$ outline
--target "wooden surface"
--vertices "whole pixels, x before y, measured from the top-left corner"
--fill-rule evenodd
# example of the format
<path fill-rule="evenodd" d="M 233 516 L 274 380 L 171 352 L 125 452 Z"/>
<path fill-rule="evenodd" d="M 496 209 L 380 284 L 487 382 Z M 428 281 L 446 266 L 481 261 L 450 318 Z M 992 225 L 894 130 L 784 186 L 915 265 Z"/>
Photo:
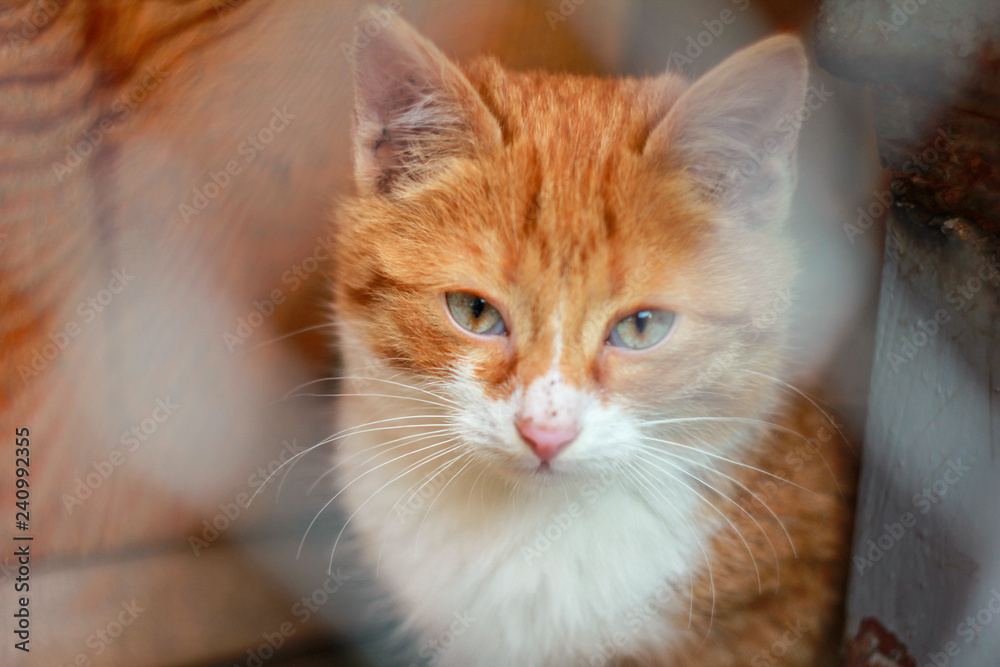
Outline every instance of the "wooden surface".
<path fill-rule="evenodd" d="M 1000 295 L 1000 268 L 958 238 L 946 238 L 935 230 L 916 231 L 893 217 L 890 222 L 863 467 L 860 482 L 847 630 L 853 635 L 864 617 L 874 617 L 902 640 L 921 665 L 944 653 L 949 665 L 991 665 L 1000 651 L 1000 635 L 993 624 L 980 632 L 967 622 L 969 616 L 1000 623 L 1000 600 L 992 601 L 1000 587 L 1000 462 L 1000 320 L 996 316 Z M 977 282 L 977 273 L 992 265 L 995 279 Z"/>
<path fill-rule="evenodd" d="M 322 591 L 326 577 L 324 557 L 317 550 L 308 551 L 302 565 L 315 566 L 315 575 L 295 582 L 277 575 L 265 563 L 293 563 L 297 536 L 282 540 L 280 534 L 261 541 L 219 543 L 195 559 L 186 545 L 132 552 L 121 552 L 84 563 L 58 562 L 35 568 L 32 573 L 33 649 L 29 657 L 16 652 L 8 640 L 0 644 L 0 665 L 109 665 L 126 667 L 145 666 L 246 664 L 254 655 L 268 657 L 267 664 L 296 664 L 318 649 L 335 658 L 326 663 L 332 667 L 362 664 L 343 647 L 343 640 L 324 619 L 324 607 L 339 603 L 339 580 L 327 586 L 334 591 L 311 609 L 300 601 Z M 4 595 L 0 610 L 7 619 L 14 612 L 10 596 Z"/>

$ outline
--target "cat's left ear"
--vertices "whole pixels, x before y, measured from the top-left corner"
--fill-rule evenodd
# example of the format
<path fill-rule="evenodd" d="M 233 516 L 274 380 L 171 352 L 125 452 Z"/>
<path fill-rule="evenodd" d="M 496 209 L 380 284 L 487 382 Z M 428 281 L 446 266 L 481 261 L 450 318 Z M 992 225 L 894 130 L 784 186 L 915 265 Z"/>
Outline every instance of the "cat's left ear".
<path fill-rule="evenodd" d="M 808 80 L 807 60 L 800 40 L 787 34 L 766 39 L 734 54 L 692 84 L 680 96 L 651 134 L 644 149 L 645 154 L 670 169 L 680 169 L 692 178 L 700 194 L 720 205 L 728 217 L 735 218 L 751 229 L 783 222 L 787 215 L 795 181 L 795 155 L 799 123 L 794 120 L 804 105 Z"/>
<path fill-rule="evenodd" d="M 362 194 L 389 194 L 408 184 L 421 181 L 455 157 L 467 157 L 503 143 L 500 126 L 465 75 L 444 54 L 397 16 L 383 9 L 373 7 L 364 11 L 358 25 L 355 62 L 355 117 L 354 140 L 355 179 Z M 364 30 L 372 25 L 381 27 L 369 41 Z"/>

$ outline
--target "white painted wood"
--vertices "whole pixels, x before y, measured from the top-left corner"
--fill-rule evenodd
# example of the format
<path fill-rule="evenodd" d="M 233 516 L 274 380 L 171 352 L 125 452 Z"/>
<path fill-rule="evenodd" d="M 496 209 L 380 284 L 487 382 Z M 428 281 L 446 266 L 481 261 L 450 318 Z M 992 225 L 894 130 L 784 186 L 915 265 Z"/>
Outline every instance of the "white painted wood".
<path fill-rule="evenodd" d="M 874 616 L 907 645 L 918 665 L 978 666 L 997 663 L 1000 647 L 1000 467 L 996 459 L 1000 439 L 1000 323 L 997 318 L 1000 289 L 1000 266 L 975 250 L 972 243 L 932 230 L 917 230 L 890 216 L 861 478 L 846 633 L 853 636 L 862 617 Z"/>

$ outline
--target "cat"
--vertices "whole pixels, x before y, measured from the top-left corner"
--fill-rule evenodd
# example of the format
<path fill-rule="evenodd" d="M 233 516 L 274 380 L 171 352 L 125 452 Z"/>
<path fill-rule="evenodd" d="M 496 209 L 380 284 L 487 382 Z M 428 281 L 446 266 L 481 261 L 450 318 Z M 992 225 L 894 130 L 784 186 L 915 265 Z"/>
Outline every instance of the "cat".
<path fill-rule="evenodd" d="M 336 493 L 350 518 L 334 541 L 355 543 L 398 609 L 402 632 L 414 637 L 413 665 L 822 665 L 835 659 L 851 522 L 853 458 L 831 418 L 786 380 L 787 317 L 780 300 L 795 280 L 794 253 L 783 230 L 794 188 L 797 127 L 788 121 L 803 106 L 808 78 L 804 48 L 795 36 L 777 35 L 736 53 L 693 83 L 671 72 L 644 79 L 608 79 L 507 70 L 491 57 L 457 65 L 402 20 L 368 9 L 360 24 L 382 28 L 362 34 L 355 45 L 354 195 L 341 203 L 335 216 L 334 309 L 346 395 L 337 406 Z"/>

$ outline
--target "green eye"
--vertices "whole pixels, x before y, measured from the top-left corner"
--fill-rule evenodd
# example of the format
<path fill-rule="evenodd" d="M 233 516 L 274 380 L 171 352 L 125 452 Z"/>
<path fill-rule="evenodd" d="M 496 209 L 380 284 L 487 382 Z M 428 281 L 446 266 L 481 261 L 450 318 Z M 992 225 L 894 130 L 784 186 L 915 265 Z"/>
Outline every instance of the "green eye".
<path fill-rule="evenodd" d="M 452 292 L 446 294 L 446 299 L 449 310 L 456 323 L 463 328 L 475 334 L 499 336 L 507 333 L 506 325 L 498 309 L 484 299 L 473 294 L 462 292 Z"/>
<path fill-rule="evenodd" d="M 614 346 L 634 350 L 640 350 L 648 348 L 663 340 L 671 329 L 675 316 L 672 312 L 661 310 L 642 310 L 622 319 L 613 327 L 606 343 Z"/>

